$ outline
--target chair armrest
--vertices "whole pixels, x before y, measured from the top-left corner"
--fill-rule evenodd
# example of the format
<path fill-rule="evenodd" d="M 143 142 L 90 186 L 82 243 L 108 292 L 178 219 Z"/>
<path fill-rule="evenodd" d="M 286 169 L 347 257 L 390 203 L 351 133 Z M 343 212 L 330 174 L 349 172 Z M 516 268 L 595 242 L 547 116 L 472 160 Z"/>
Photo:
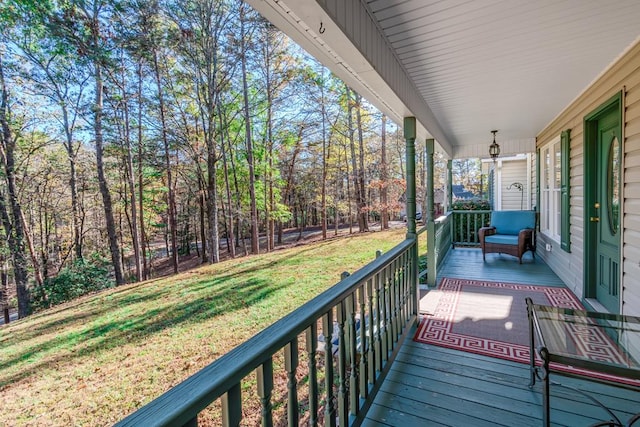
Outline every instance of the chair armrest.
<path fill-rule="evenodd" d="M 527 229 L 520 230 L 518 237 L 518 246 L 521 248 L 525 248 L 527 243 L 528 242 L 531 246 L 533 242 L 532 240 L 534 231 L 535 230 L 531 229 L 527 228 Z"/>
<path fill-rule="evenodd" d="M 484 226 L 486 227 L 481 227 L 478 232 L 478 236 L 480 241 L 483 242 L 486 235 L 487 236 L 496 234 L 496 228 L 492 226 Z"/>

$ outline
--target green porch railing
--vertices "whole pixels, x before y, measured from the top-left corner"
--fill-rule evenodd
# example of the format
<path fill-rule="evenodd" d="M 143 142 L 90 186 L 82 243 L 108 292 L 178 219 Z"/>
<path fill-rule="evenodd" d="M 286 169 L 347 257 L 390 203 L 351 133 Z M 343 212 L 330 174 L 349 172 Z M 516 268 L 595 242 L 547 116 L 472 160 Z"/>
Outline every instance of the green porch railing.
<path fill-rule="evenodd" d="M 416 231 L 417 238 L 417 242 L 418 264 L 418 283 L 423 284 L 426 279 L 423 279 L 427 276 L 428 270 L 427 260 L 428 254 L 428 238 L 426 233 L 428 229 L 428 225 L 425 225 Z"/>
<path fill-rule="evenodd" d="M 489 224 L 492 210 L 452 210 L 453 219 L 451 221 L 451 234 L 452 246 L 461 246 L 472 247 L 480 245 L 478 234 L 478 230 L 483 226 Z"/>
<path fill-rule="evenodd" d="M 427 234 L 427 284 L 432 287 L 436 285 L 437 271 L 452 244 L 451 236 L 452 236 L 450 223 L 452 220 L 452 213 L 449 212 L 433 221 L 428 221 L 426 226 L 420 231 L 426 230 Z"/>
<path fill-rule="evenodd" d="M 402 343 L 409 334 L 417 319 L 417 239 L 410 238 L 275 323 L 118 423 L 117 426 L 196 426 L 198 414 L 214 402 L 220 401 L 222 409 L 222 425 L 235 427 L 241 423 L 247 394 L 258 394 L 260 404 L 254 409 L 260 412 L 263 426 L 277 425 L 299 426 L 302 411 L 308 425 L 348 426 L 361 423 Z M 275 385 L 287 383 L 284 397 L 277 399 L 285 408 L 282 418 L 274 421 L 275 394 L 280 393 Z M 283 354 L 285 359 L 281 369 L 275 361 Z M 256 378 L 249 378 L 255 372 Z"/>
<path fill-rule="evenodd" d="M 435 229 L 436 237 L 435 235 L 436 259 L 436 265 L 438 268 L 446 255 L 452 244 L 450 221 L 452 221 L 452 213 L 449 212 L 435 220 Z"/>

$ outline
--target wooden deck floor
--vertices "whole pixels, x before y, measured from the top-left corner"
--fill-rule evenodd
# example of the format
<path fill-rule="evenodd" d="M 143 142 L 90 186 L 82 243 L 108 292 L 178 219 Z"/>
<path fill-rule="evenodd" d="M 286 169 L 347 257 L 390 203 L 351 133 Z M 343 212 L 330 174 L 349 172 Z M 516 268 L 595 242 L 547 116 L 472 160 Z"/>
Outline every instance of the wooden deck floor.
<path fill-rule="evenodd" d="M 540 383 L 530 390 L 528 365 L 414 342 L 408 339 L 402 347 L 363 424 L 369 426 L 540 426 L 542 413 Z M 438 277 L 455 277 L 563 286 L 559 278 L 541 261 L 533 261 L 529 253 L 521 266 L 515 258 L 504 255 L 491 254 L 487 256 L 487 262 L 483 264 L 481 251 L 474 249 L 454 249 L 448 256 Z M 551 386 L 551 420 L 553 426 L 588 426 L 596 422 L 610 418 L 605 411 L 577 392 L 558 386 Z M 624 423 L 633 413 L 640 412 L 640 393 L 593 382 L 552 374 L 552 380 L 585 391 L 611 409 Z"/>
<path fill-rule="evenodd" d="M 507 426 L 540 426 L 542 413 L 540 385 L 528 388 L 529 372 L 527 365 L 408 341 L 402 348 L 372 406 L 363 425 L 368 426 Z M 606 412 L 578 393 L 558 386 L 551 386 L 551 420 L 553 426 L 589 426 L 597 421 L 610 419 Z M 639 393 L 597 383 L 552 374 L 552 380 L 562 384 L 584 390 L 611 409 L 621 420 L 626 421 L 634 411 L 640 411 Z"/>
<path fill-rule="evenodd" d="M 449 251 L 438 273 L 437 284 L 442 277 L 461 278 L 480 280 L 492 280 L 526 284 L 532 284 L 550 286 L 565 286 L 559 277 L 538 257 L 534 258 L 530 251 L 524 254 L 522 264 L 518 264 L 518 258 L 505 254 L 498 254 L 492 253 L 486 255 L 486 262 L 483 262 L 481 249 L 477 248 L 456 248 Z"/>

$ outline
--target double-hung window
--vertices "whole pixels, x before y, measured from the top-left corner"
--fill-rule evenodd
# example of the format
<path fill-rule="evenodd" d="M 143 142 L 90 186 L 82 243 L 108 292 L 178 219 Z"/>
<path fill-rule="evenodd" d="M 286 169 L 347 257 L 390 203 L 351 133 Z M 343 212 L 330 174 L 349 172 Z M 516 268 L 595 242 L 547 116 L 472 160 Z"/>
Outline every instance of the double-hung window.
<path fill-rule="evenodd" d="M 570 219 L 569 212 L 569 131 L 564 131 L 561 136 L 554 139 L 539 150 L 540 226 L 540 231 L 553 240 L 560 243 L 562 248 L 566 251 L 570 251 L 569 234 Z"/>

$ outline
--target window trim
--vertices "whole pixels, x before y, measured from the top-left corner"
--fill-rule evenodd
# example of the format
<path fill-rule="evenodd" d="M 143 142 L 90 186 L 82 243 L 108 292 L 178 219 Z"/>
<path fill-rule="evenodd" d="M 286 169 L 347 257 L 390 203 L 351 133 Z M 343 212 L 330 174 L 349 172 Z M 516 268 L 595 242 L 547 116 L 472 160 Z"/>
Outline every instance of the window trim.
<path fill-rule="evenodd" d="M 571 252 L 570 237 L 570 129 L 561 132 L 560 136 L 554 138 L 546 144 L 542 145 L 537 152 L 537 202 L 540 216 L 539 231 L 550 239 L 559 244 L 562 249 L 567 252 Z M 560 178 L 559 187 L 556 187 L 556 179 L 550 175 L 549 168 L 554 172 L 558 166 L 560 170 Z M 553 153 L 555 144 L 559 144 L 560 156 L 559 165 L 555 163 L 556 159 Z M 547 178 L 553 186 L 548 189 L 543 188 L 544 179 L 543 174 L 547 174 Z M 544 153 L 550 153 L 551 163 L 548 167 L 543 157 Z M 556 197 L 556 192 L 560 194 L 559 201 Z M 547 217 L 547 210 L 553 208 Z M 557 213 L 561 214 L 558 221 Z"/>
<path fill-rule="evenodd" d="M 561 133 L 561 217 L 560 224 L 561 248 L 567 252 L 571 252 L 570 237 L 570 134 L 571 130 L 567 129 Z"/>
<path fill-rule="evenodd" d="M 555 193 L 561 189 L 556 187 L 556 182 L 554 172 L 556 169 L 556 159 L 554 154 L 557 146 L 561 144 L 561 138 L 555 137 L 548 143 L 540 147 L 539 151 L 540 157 L 540 173 L 539 177 L 540 197 L 540 232 L 555 242 L 560 243 L 561 239 L 560 226 L 557 222 L 557 217 L 558 213 L 562 214 L 560 206 L 557 206 L 557 199 Z"/>

